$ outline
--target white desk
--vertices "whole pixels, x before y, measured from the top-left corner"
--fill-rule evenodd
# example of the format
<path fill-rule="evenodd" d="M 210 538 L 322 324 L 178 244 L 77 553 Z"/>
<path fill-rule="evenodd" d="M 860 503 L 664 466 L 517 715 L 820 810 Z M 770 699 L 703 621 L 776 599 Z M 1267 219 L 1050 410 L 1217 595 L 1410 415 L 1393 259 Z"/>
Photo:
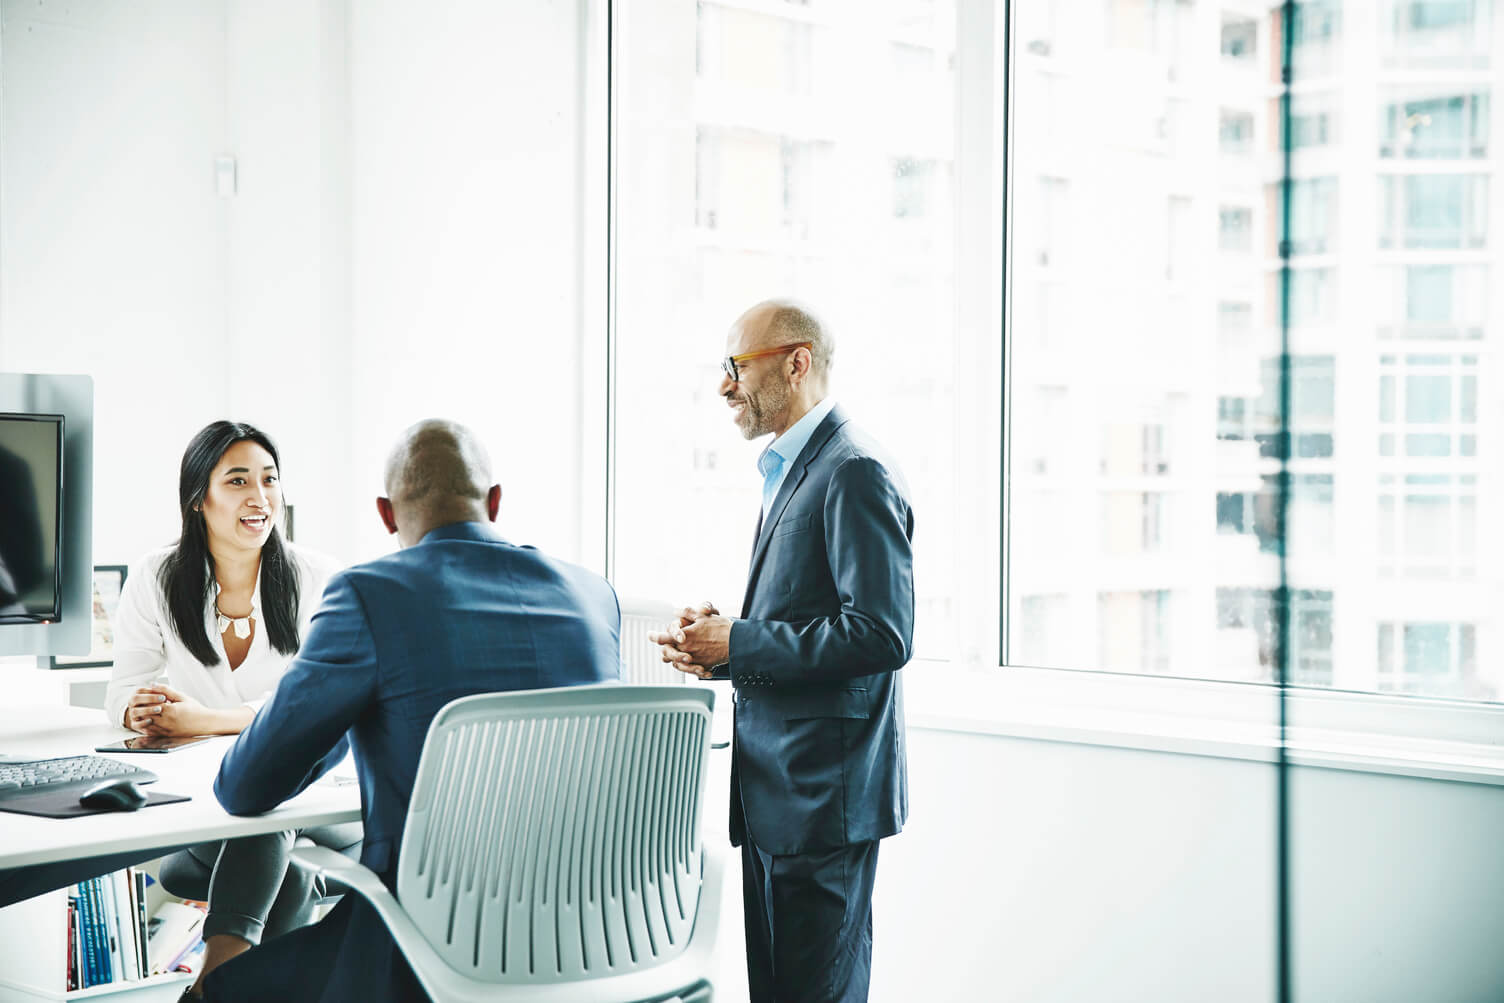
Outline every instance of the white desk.
<path fill-rule="evenodd" d="M 327 777 L 273 811 L 261 816 L 238 817 L 227 814 L 214 797 L 212 786 L 220 761 L 233 738 L 226 735 L 194 747 L 167 754 L 123 754 L 119 758 L 157 773 L 162 779 L 144 789 L 190 796 L 191 801 L 147 807 L 137 811 L 54 819 L 0 812 L 0 870 L 176 846 L 208 840 L 360 820 L 359 787 Z M 99 711 L 57 706 L 12 708 L 0 713 L 0 753 L 43 757 L 94 754 L 94 747 L 126 737 L 131 733 L 105 724 Z"/>
<path fill-rule="evenodd" d="M 28 883 L 21 880 L 31 869 L 77 861 L 87 867 L 89 858 L 134 855 L 141 860 L 159 855 L 158 851 L 208 840 L 360 820 L 359 787 L 329 775 L 277 809 L 263 816 L 237 817 L 225 813 L 211 791 L 219 763 L 233 738 L 228 736 L 170 754 L 123 754 L 119 758 L 157 773 L 161 779 L 144 789 L 190 796 L 191 801 L 146 807 L 138 811 L 53 819 L 0 812 L 0 901 L 11 900 L 3 885 L 8 875 L 16 885 Z M 111 998 L 143 1003 L 174 1000 L 189 976 L 159 976 L 147 981 L 65 993 L 66 950 L 65 894 L 58 890 L 0 910 L 0 1001 Z M 94 754 L 95 747 L 130 735 L 105 723 L 100 711 L 62 706 L 10 708 L 0 713 L 0 753 L 42 757 Z M 353 777 L 353 771 L 342 769 L 337 772 Z"/>

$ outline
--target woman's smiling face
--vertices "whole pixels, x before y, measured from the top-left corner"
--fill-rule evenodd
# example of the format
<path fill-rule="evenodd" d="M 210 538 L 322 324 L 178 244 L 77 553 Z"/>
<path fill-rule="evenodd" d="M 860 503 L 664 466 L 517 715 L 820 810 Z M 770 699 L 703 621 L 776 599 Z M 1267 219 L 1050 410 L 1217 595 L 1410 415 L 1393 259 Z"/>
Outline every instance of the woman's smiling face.
<path fill-rule="evenodd" d="M 226 548 L 257 551 L 263 546 L 280 514 L 282 500 L 278 470 L 270 453 L 253 440 L 242 440 L 230 446 L 216 465 L 201 506 L 211 549 Z"/>

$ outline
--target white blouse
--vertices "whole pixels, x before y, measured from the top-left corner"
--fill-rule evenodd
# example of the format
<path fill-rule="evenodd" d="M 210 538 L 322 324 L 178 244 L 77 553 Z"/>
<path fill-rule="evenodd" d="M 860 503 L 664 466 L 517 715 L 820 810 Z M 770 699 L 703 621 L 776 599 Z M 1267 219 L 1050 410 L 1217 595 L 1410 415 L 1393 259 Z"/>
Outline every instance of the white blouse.
<path fill-rule="evenodd" d="M 291 657 L 272 649 L 260 616 L 260 584 L 259 571 L 252 599 L 255 629 L 249 650 L 239 667 L 231 671 L 216 623 L 214 604 L 220 587 L 211 578 L 211 591 L 204 608 L 205 628 L 220 661 L 205 667 L 184 645 L 173 626 L 158 576 L 162 565 L 174 548 L 168 547 L 144 556 L 129 571 L 113 621 L 113 674 L 106 692 L 104 711 L 111 723 L 120 727 L 131 693 L 164 677 L 168 685 L 208 707 L 219 709 L 248 705 L 257 710 L 278 683 Z M 299 576 L 299 637 L 304 640 L 329 578 L 343 566 L 328 556 L 283 542 Z"/>

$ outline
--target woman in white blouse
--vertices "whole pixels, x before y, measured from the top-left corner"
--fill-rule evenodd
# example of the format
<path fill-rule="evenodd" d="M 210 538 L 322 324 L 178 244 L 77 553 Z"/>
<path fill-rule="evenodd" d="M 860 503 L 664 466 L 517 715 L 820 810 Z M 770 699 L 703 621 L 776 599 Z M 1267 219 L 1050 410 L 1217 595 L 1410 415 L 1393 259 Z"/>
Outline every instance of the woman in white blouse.
<path fill-rule="evenodd" d="M 277 450 L 266 434 L 249 425 L 220 421 L 204 427 L 189 444 L 181 462 L 179 488 L 182 528 L 179 543 L 141 559 L 127 578 L 114 620 L 114 673 L 105 697 L 109 720 L 147 735 L 236 734 L 245 728 L 276 685 L 298 647 L 335 565 L 329 558 L 293 546 L 281 536 L 282 498 Z M 290 831 L 198 845 L 164 860 L 161 879 L 167 890 L 207 872 L 209 912 L 202 930 L 207 949 L 200 979 L 184 993 L 184 999 L 196 999 L 204 974 L 257 943 L 308 922 L 318 890 L 305 871 L 288 865 L 295 832 Z M 360 839 L 356 824 L 318 833 L 318 841 L 342 849 Z"/>

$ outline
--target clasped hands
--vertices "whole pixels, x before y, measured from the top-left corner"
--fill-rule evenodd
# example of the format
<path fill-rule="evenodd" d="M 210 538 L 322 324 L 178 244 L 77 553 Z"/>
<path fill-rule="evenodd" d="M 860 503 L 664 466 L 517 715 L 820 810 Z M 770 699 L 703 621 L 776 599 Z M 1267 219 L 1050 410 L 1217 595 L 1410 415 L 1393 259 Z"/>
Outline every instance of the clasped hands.
<path fill-rule="evenodd" d="M 686 607 L 680 611 L 677 621 L 664 632 L 649 632 L 647 640 L 660 646 L 662 660 L 680 671 L 705 679 L 710 679 L 713 667 L 728 661 L 730 632 L 733 619 L 721 615 L 713 604 L 706 602 L 695 608 Z"/>
<path fill-rule="evenodd" d="M 207 733 L 205 715 L 206 707 L 164 683 L 160 683 L 137 689 L 129 698 L 125 713 L 124 726 L 147 735 L 193 735 Z"/>

